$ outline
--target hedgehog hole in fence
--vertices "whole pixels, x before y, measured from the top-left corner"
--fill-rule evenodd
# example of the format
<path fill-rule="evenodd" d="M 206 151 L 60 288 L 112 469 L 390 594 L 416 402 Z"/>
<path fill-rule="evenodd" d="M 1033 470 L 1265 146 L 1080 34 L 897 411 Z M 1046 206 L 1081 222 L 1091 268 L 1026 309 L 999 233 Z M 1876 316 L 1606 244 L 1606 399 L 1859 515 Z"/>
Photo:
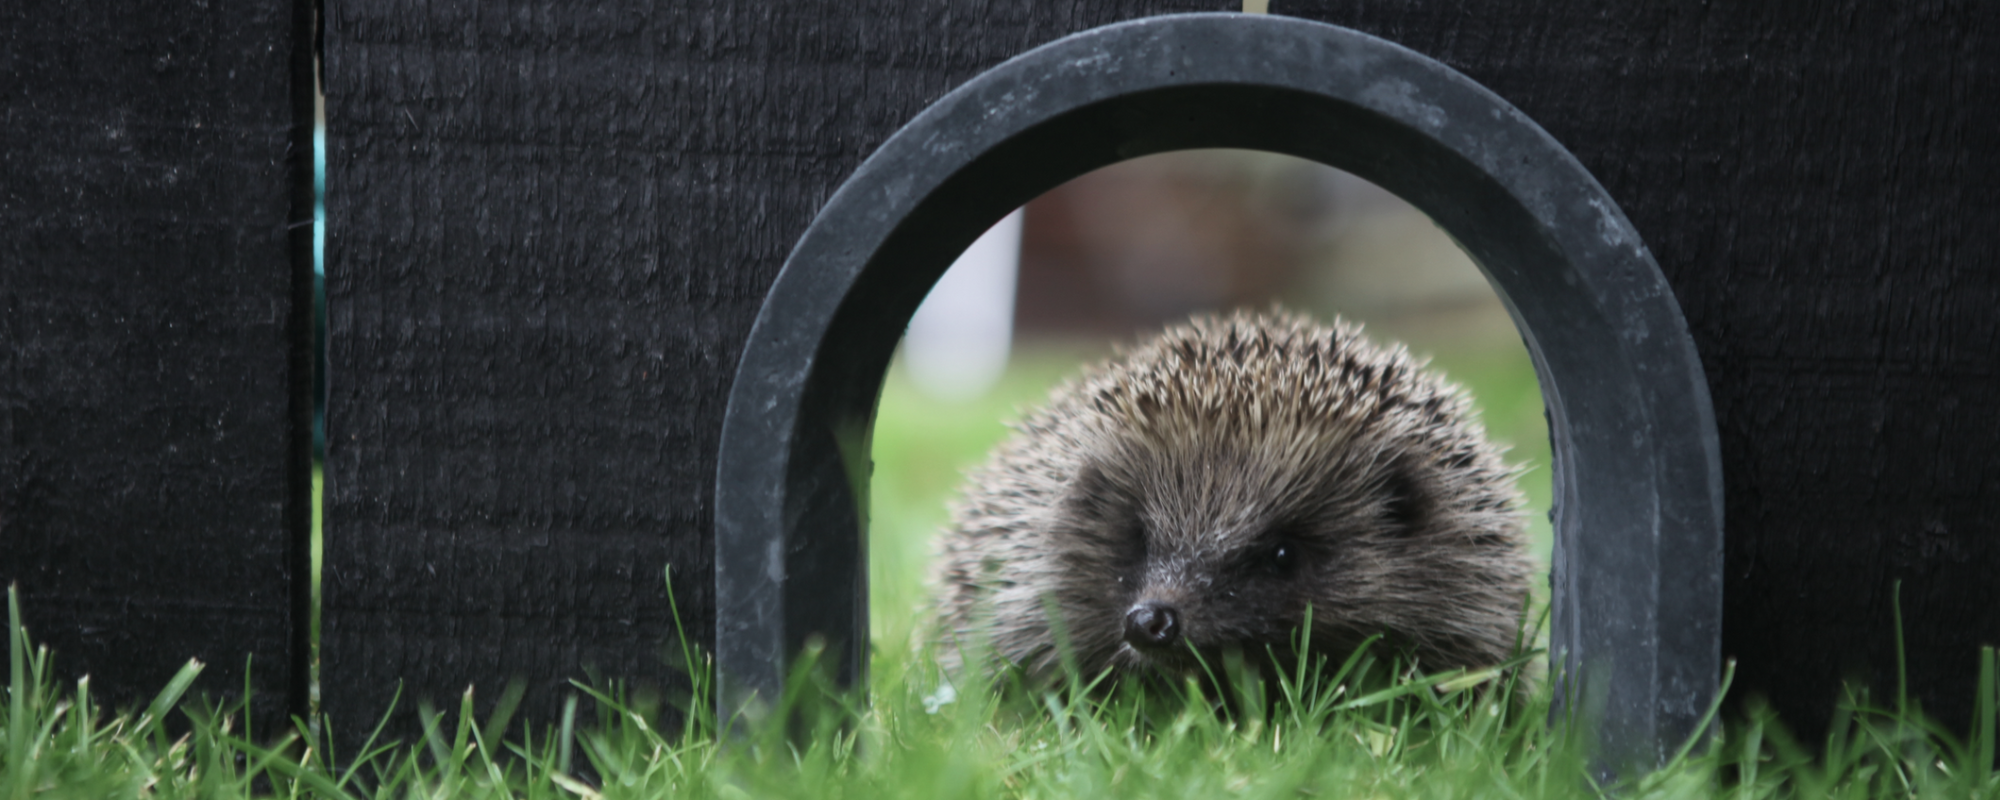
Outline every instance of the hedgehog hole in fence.
<path fill-rule="evenodd" d="M 716 555 L 718 702 L 726 714 L 779 689 L 784 669 L 810 640 L 831 643 L 836 678 L 853 682 L 866 675 L 868 443 L 891 354 L 920 302 L 954 259 L 1007 212 L 1082 174 L 1147 155 L 1218 147 L 1278 153 L 1347 170 L 1392 192 L 1428 215 L 1478 263 L 1515 323 L 1539 374 L 1552 454 L 1551 665 L 1616 761 L 1660 763 L 1693 729 L 1719 678 L 1720 454 L 1704 376 L 1673 293 L 1629 220 L 1571 153 L 1500 97 L 1436 61 L 1356 31 L 1293 19 L 1199 14 L 1145 19 L 1087 31 L 1037 48 L 976 77 L 931 105 L 875 151 L 820 210 L 768 293 L 742 355 L 725 420 L 717 468 Z M 1157 273 L 1140 282 L 1158 299 L 1171 297 Z"/>

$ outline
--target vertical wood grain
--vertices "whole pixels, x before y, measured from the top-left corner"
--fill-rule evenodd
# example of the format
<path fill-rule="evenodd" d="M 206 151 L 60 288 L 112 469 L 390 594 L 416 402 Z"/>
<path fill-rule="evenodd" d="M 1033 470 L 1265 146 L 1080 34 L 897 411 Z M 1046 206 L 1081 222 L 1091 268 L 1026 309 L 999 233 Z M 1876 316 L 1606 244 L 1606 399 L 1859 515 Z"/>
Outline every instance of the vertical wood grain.
<path fill-rule="evenodd" d="M 332 5 L 328 30 L 330 398 L 324 696 L 347 736 L 382 713 L 396 687 L 448 703 L 469 684 L 489 703 L 512 676 L 526 679 L 528 717 L 546 723 L 585 670 L 664 692 L 686 688 L 661 654 L 675 635 L 661 571 L 670 565 L 688 634 L 705 647 L 713 635 L 711 503 L 719 428 L 742 341 L 782 260 L 825 199 L 873 148 L 927 104 L 976 72 L 1051 38 L 1122 18 L 1227 4 L 1134 0 L 1122 2 L 583 3 L 355 1 Z"/>
<path fill-rule="evenodd" d="M 2000 356 L 2000 106 L 2000 5 L 1974 2 L 1633 3 L 1273 0 L 1272 12 L 1333 22 L 1389 38 L 1459 69 L 1519 107 L 1570 148 L 1610 191 L 1645 237 L 1682 304 L 1709 378 L 1723 449 L 1727 502 L 1724 655 L 1739 660 L 1735 697 L 1764 696 L 1808 735 L 1822 728 L 1846 676 L 1872 686 L 1880 702 L 1895 689 L 1891 590 L 1899 579 L 1913 689 L 1928 711 L 1963 727 L 1980 644 L 2000 640 Z"/>
<path fill-rule="evenodd" d="M 304 707 L 302 611 L 310 481 L 310 2 L 215 2 L 144 15 L 107 4 L 27 1 L 0 5 L 0 273 L 0 583 L 19 582 L 30 634 L 52 648 L 63 679 L 89 674 L 95 696 L 115 706 L 149 701 L 191 656 L 209 664 L 196 692 L 240 695 L 247 659 L 253 659 L 257 730 L 274 733 Z"/>

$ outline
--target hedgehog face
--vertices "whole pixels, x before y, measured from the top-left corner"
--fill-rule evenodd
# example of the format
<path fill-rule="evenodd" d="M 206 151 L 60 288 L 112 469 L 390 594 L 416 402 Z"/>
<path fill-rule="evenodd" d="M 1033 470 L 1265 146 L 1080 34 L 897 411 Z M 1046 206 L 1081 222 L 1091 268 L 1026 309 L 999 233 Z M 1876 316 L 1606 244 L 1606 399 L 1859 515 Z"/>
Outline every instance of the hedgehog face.
<path fill-rule="evenodd" d="M 1317 650 L 1342 651 L 1371 633 L 1364 597 L 1382 592 L 1383 549 L 1426 533 L 1424 482 L 1416 468 L 1385 457 L 1376 442 L 1327 439 L 1305 459 L 1272 459 L 1270 442 L 1123 442 L 1116 452 L 1079 468 L 1050 541 L 1056 545 L 1068 627 L 1084 662 L 1139 671 L 1186 672 L 1197 668 L 1196 653 L 1210 662 L 1232 648 L 1252 654 L 1288 651 L 1312 607 Z"/>

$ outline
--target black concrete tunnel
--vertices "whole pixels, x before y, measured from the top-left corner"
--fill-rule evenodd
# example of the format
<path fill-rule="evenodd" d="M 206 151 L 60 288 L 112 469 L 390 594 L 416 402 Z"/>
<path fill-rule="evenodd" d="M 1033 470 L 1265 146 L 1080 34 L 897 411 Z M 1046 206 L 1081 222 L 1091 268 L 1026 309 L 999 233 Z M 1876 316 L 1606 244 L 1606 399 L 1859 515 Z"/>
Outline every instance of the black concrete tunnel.
<path fill-rule="evenodd" d="M 1722 491 L 1718 441 L 1704 376 L 1682 314 L 1656 263 L 1621 210 L 1571 154 L 1505 100 L 1438 62 L 1382 39 L 1322 23 L 1263 15 L 1198 14 L 1148 18 L 1078 33 L 1011 59 L 947 94 L 883 144 L 830 199 L 796 246 L 764 302 L 740 362 L 723 427 L 716 494 L 717 700 L 725 714 L 777 695 L 788 667 L 812 638 L 826 642 L 840 680 L 862 679 L 867 632 L 865 526 L 870 434 L 878 394 L 894 348 L 922 298 L 960 252 L 998 219 L 1038 194 L 1099 167 L 1148 154 L 1196 148 L 1243 148 L 1293 155 L 1352 172 L 1407 199 L 1449 233 L 1479 265 L 1513 315 L 1535 363 L 1548 412 L 1555 461 L 1550 673 L 1568 676 L 1564 695 L 1596 725 L 1602 757 L 1635 764 L 1660 764 L 1691 734 L 1716 693 L 1720 674 Z"/>

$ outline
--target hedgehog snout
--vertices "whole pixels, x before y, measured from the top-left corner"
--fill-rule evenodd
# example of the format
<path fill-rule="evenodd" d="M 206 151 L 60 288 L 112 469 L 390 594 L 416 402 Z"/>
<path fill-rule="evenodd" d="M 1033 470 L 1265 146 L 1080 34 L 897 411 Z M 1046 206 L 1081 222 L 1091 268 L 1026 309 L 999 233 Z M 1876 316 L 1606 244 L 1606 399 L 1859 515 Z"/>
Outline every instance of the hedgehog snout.
<path fill-rule="evenodd" d="M 1173 646 L 1180 638 L 1181 628 L 1178 610 L 1171 605 L 1154 601 L 1146 601 L 1135 605 L 1126 613 L 1124 633 L 1124 640 L 1133 646 L 1145 649 L 1160 649 Z"/>

